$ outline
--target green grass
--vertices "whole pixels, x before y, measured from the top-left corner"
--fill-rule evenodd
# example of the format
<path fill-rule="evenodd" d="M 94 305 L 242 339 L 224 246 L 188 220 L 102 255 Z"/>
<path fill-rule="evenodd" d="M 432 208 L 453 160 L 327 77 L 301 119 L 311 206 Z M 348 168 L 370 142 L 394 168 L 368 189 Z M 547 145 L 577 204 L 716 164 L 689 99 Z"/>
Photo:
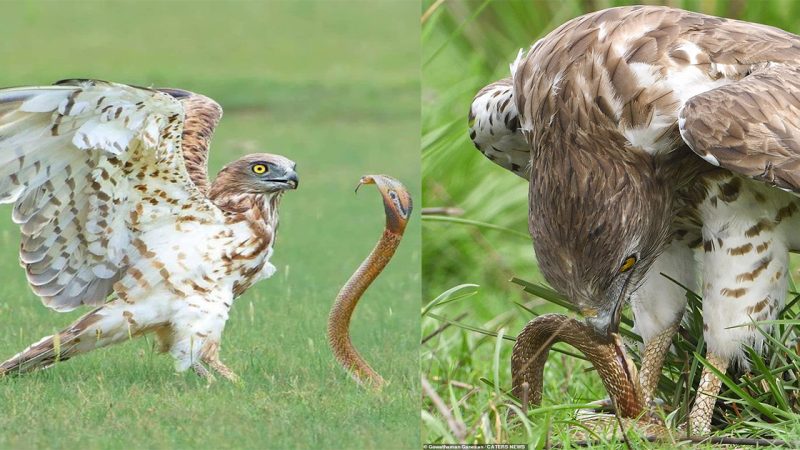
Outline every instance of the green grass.
<path fill-rule="evenodd" d="M 340 286 L 371 249 L 383 229 L 383 208 L 374 188 L 352 193 L 361 174 L 389 173 L 404 181 L 415 197 L 419 199 L 419 45 L 418 6 L 410 2 L 319 2 L 151 3 L 59 3 L 5 4 L 0 38 L 0 86 L 50 83 L 61 78 L 90 77 L 144 85 L 183 87 L 209 95 L 221 103 L 226 112 L 212 145 L 211 173 L 245 153 L 263 151 L 283 154 L 297 161 L 301 188 L 286 195 L 281 206 L 281 224 L 273 261 L 279 272 L 235 301 L 224 335 L 222 357 L 243 379 L 241 387 L 220 381 L 208 387 L 192 373 L 175 374 L 171 357 L 154 353 L 151 340 L 140 339 L 83 356 L 34 375 L 0 380 L 0 448 L 343 448 L 418 448 L 419 398 L 418 368 L 420 221 L 416 213 L 394 260 L 363 299 L 353 321 L 353 341 L 390 384 L 380 395 L 359 389 L 336 364 L 328 350 L 324 333 L 328 310 Z M 59 314 L 46 309 L 27 287 L 23 271 L 17 265 L 18 232 L 10 222 L 9 207 L 0 209 L 0 282 L 0 357 L 8 356 L 69 323 L 79 313 Z"/>
<path fill-rule="evenodd" d="M 632 3 L 614 0 L 584 1 L 559 1 L 485 0 L 437 2 L 425 0 L 422 8 L 429 13 L 422 27 L 422 86 L 423 204 L 427 207 L 456 207 L 464 210 L 461 223 L 426 218 L 423 224 L 423 305 L 428 305 L 422 319 L 422 336 L 428 338 L 421 351 L 422 371 L 448 412 L 444 415 L 428 394 L 423 402 L 422 442 L 526 442 L 539 449 L 546 444 L 573 447 L 568 426 L 575 423 L 575 406 L 607 397 L 601 383 L 585 361 L 553 351 L 545 370 L 544 404 L 523 420 L 507 418 L 512 401 L 504 392 L 511 389 L 510 360 L 513 338 L 533 315 L 565 310 L 551 302 L 559 298 L 550 289 L 538 287 L 532 295 L 510 280 L 517 277 L 538 285 L 543 282 L 527 231 L 527 183 L 487 160 L 474 149 L 467 135 L 466 115 L 473 96 L 483 85 L 509 74 L 508 65 L 519 52 L 565 21 L 588 11 Z M 734 424 L 722 428 L 721 434 L 740 436 L 770 436 L 797 440 L 800 435 L 800 422 L 797 418 L 798 365 L 792 339 L 794 322 L 779 328 L 784 332 L 770 348 L 765 367 L 754 367 L 754 374 L 729 374 L 731 384 L 721 392 L 739 411 L 729 406 L 720 410 L 717 419 Z M 676 0 L 668 3 L 672 6 L 769 24 L 795 32 L 800 32 L 800 2 L 788 1 L 761 2 Z M 687 405 L 687 386 L 695 386 L 700 363 L 692 358 L 700 334 L 695 314 L 691 314 L 688 339 L 676 338 L 677 355 L 667 363 L 660 394 L 671 405 L 683 408 L 669 418 L 679 421 Z M 431 307 L 428 303 L 455 287 L 469 284 L 445 301 Z M 626 448 L 622 442 L 603 442 L 601 448 Z M 783 317 L 789 320 L 798 316 L 796 303 Z M 634 448 L 652 445 L 634 439 Z M 441 325 L 456 323 L 435 335 Z M 769 368 L 774 376 L 762 377 Z"/>

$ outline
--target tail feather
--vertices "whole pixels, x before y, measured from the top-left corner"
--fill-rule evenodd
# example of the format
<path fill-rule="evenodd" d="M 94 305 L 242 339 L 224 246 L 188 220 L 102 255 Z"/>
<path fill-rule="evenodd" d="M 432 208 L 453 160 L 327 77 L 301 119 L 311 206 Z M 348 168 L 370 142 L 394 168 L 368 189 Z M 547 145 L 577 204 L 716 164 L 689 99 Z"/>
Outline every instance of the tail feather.
<path fill-rule="evenodd" d="M 46 368 L 58 362 L 64 361 L 79 353 L 83 353 L 94 348 L 94 345 L 78 345 L 89 339 L 94 339 L 94 336 L 86 336 L 86 333 L 94 323 L 101 319 L 101 315 L 97 314 L 99 308 L 82 317 L 66 329 L 56 334 L 45 337 L 11 358 L 0 364 L 0 376 L 24 373 Z"/>
<path fill-rule="evenodd" d="M 47 336 L 1 364 L 0 365 L 0 375 L 19 374 L 45 368 L 57 362 L 69 359 L 72 355 L 71 349 L 74 345 L 65 342 L 63 334 L 61 333 L 51 336 Z"/>

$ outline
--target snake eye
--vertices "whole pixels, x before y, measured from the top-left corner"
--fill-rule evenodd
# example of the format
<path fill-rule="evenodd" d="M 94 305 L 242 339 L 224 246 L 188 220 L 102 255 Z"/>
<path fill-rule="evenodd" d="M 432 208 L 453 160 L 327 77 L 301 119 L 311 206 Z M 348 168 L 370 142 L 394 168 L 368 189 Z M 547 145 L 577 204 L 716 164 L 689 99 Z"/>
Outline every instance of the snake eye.
<path fill-rule="evenodd" d="M 631 256 L 627 258 L 626 259 L 620 267 L 618 272 L 623 273 L 629 271 L 635 264 L 637 260 L 634 256 Z"/>
<path fill-rule="evenodd" d="M 260 175 L 266 173 L 268 170 L 267 166 L 263 164 L 256 164 L 252 166 L 251 170 L 255 173 Z"/>

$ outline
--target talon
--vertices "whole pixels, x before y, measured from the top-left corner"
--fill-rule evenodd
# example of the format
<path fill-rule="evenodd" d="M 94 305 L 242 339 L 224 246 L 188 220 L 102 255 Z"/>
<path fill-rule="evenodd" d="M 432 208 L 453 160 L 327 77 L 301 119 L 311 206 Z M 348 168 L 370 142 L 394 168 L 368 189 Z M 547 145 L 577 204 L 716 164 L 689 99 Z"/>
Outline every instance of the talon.
<path fill-rule="evenodd" d="M 196 362 L 191 365 L 192 370 L 200 377 L 204 379 L 210 383 L 215 381 L 215 378 L 201 362 Z"/>
<path fill-rule="evenodd" d="M 237 383 L 241 381 L 240 377 L 230 369 L 222 363 L 218 361 L 213 362 L 209 365 L 218 373 L 226 379 L 231 382 Z"/>
<path fill-rule="evenodd" d="M 237 374 L 220 361 L 216 355 L 218 351 L 218 347 L 217 347 L 211 356 L 207 356 L 202 359 L 212 369 L 220 375 L 229 381 L 237 383 L 241 380 L 240 379 Z"/>

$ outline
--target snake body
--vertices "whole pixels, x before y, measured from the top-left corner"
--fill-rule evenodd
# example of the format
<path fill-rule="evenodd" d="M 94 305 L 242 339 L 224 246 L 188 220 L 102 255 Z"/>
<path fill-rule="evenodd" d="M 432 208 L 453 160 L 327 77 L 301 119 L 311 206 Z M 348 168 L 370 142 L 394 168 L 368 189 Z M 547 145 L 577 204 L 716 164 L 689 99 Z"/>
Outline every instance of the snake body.
<path fill-rule="evenodd" d="M 529 404 L 535 406 L 541 404 L 544 366 L 551 346 L 557 342 L 564 342 L 581 351 L 595 367 L 608 393 L 616 405 L 617 410 L 622 417 L 634 418 L 640 416 L 645 410 L 635 366 L 626 356 L 620 336 L 615 334 L 611 337 L 600 335 L 586 323 L 560 314 L 546 314 L 531 320 L 517 337 L 512 353 L 512 378 L 513 394 L 523 401 L 526 397 Z"/>
<path fill-rule="evenodd" d="M 406 188 L 394 178 L 384 175 L 369 175 L 361 178 L 359 187 L 363 184 L 375 184 L 382 196 L 386 218 L 386 223 L 382 236 L 372 251 L 340 290 L 330 312 L 328 323 L 328 341 L 336 360 L 348 371 L 357 383 L 379 389 L 385 384 L 385 380 L 364 360 L 352 344 L 349 333 L 350 320 L 359 300 L 370 285 L 379 275 L 391 259 L 401 240 L 412 209 L 412 200 Z"/>

